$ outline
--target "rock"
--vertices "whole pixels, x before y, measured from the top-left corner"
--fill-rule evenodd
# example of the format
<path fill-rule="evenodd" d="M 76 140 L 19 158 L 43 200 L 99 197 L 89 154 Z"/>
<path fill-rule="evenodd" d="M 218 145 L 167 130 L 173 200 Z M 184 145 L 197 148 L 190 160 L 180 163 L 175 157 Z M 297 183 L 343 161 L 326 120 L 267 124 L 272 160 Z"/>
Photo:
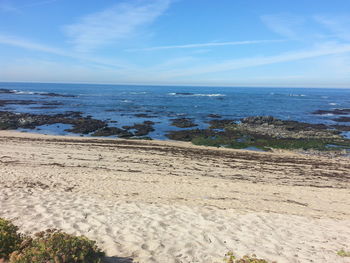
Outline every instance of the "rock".
<path fill-rule="evenodd" d="M 45 96 L 54 97 L 68 97 L 66 98 L 70 97 L 72 98 L 74 97 L 78 97 L 74 95 L 62 94 L 55 93 L 49 92 L 51 93 L 34 93 L 36 94 Z"/>
<path fill-rule="evenodd" d="M 171 125 L 176 127 L 183 128 L 188 128 L 198 126 L 198 125 L 193 122 L 193 119 L 187 118 L 176 118 L 178 119 L 174 119 L 170 120 L 172 121 Z"/>
<path fill-rule="evenodd" d="M 334 109 L 332 110 L 319 110 L 312 112 L 312 114 L 323 115 L 329 114 L 338 115 L 350 114 L 350 109 Z"/>
<path fill-rule="evenodd" d="M 108 136 L 117 135 L 118 137 L 125 138 L 135 136 L 130 132 L 126 131 L 126 130 L 115 127 L 103 127 L 92 134 L 92 136 Z"/>
<path fill-rule="evenodd" d="M 207 117 L 210 118 L 222 118 L 222 116 L 217 114 L 208 114 Z"/>
<path fill-rule="evenodd" d="M 242 123 L 255 124 L 264 124 L 262 123 L 272 124 L 278 120 L 271 116 L 250 116 L 252 117 L 248 117 L 241 120 Z"/>
<path fill-rule="evenodd" d="M 153 126 L 155 123 L 151 121 L 145 121 L 142 123 L 136 123 L 132 126 L 123 126 L 122 128 L 128 131 L 131 130 L 135 129 L 136 130 L 134 133 L 135 136 L 143 136 L 147 135 L 154 130 Z"/>
<path fill-rule="evenodd" d="M 11 129 L 24 128 L 33 129 L 39 126 L 47 124 L 49 125 L 58 123 L 69 124 L 73 126 L 71 129 L 67 129 L 66 131 L 77 133 L 87 134 L 107 126 L 106 122 L 99 120 L 94 119 L 81 116 L 81 112 L 68 112 L 63 114 L 49 115 L 38 114 L 20 113 L 16 113 L 1 111 L 0 114 L 0 129 Z"/>
<path fill-rule="evenodd" d="M 169 131 L 165 136 L 168 138 L 172 140 L 187 141 L 192 141 L 192 139 L 193 139 L 200 136 L 211 136 L 215 134 L 213 132 L 209 130 L 197 129 L 192 129 L 190 130 L 171 131 Z"/>
<path fill-rule="evenodd" d="M 338 117 L 340 118 L 333 119 L 333 121 L 340 122 L 350 122 L 350 117 Z"/>
<path fill-rule="evenodd" d="M 140 114 L 136 114 L 133 116 L 140 118 L 156 118 L 157 116 L 147 114 L 143 113 L 138 113 Z"/>
<path fill-rule="evenodd" d="M 0 94 L 10 94 L 17 93 L 13 90 L 5 89 L 0 89 Z"/>
<path fill-rule="evenodd" d="M 235 124 L 235 121 L 233 120 L 226 119 L 222 120 L 213 120 L 209 121 L 210 127 L 210 129 L 224 129 L 226 126 Z"/>
<path fill-rule="evenodd" d="M 350 131 L 350 126 L 344 125 L 331 125 L 331 127 L 339 131 Z"/>

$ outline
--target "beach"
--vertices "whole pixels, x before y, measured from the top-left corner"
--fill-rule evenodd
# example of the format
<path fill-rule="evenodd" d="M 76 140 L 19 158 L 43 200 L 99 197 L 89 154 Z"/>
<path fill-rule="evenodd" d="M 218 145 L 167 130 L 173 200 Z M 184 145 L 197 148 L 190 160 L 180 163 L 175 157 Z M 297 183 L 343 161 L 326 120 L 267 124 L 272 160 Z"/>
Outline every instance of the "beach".
<path fill-rule="evenodd" d="M 223 262 L 224 254 L 231 250 L 237 255 L 253 254 L 271 261 L 284 262 L 349 262 L 349 259 L 338 256 L 336 251 L 349 249 L 350 237 L 350 169 L 349 158 L 306 155 L 286 151 L 270 152 L 259 152 L 199 146 L 184 142 L 133 140 L 43 135 L 1 130 L 0 135 L 0 216 L 14 221 L 24 233 L 30 234 L 49 228 L 56 228 L 77 235 L 84 235 L 96 241 L 106 253 L 110 262 Z"/>

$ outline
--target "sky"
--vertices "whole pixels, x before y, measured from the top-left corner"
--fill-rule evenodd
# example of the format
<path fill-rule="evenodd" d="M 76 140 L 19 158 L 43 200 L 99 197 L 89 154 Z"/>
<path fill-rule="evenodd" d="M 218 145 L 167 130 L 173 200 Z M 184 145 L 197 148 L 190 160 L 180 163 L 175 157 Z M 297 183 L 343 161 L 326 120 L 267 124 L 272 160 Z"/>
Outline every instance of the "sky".
<path fill-rule="evenodd" d="M 0 82 L 47 82 L 169 85 L 244 86 L 299 87 L 341 87 L 350 88 L 350 0 L 164 0 L 19 0 L 0 0 Z"/>

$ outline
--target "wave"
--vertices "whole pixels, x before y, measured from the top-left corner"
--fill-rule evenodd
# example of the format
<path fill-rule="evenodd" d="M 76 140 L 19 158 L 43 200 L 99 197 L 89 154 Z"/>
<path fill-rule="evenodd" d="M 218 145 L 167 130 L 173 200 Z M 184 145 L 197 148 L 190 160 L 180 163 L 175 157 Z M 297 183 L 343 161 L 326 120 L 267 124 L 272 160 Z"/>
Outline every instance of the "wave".
<path fill-rule="evenodd" d="M 199 96 L 214 97 L 220 97 L 225 96 L 227 95 L 221 94 L 195 94 L 192 96 Z"/>
<path fill-rule="evenodd" d="M 130 92 L 130 94 L 134 95 L 147 94 L 147 92 Z"/>
<path fill-rule="evenodd" d="M 191 96 L 208 97 L 218 97 L 227 96 L 224 94 L 204 94 L 198 93 L 200 94 L 190 93 L 184 93 L 186 92 L 182 93 L 183 92 L 179 93 L 168 93 L 168 95 L 175 96 Z"/>
<path fill-rule="evenodd" d="M 56 93 L 50 92 L 46 92 L 30 91 L 26 91 L 12 90 L 8 90 L 7 93 L 11 93 L 21 95 L 38 95 L 42 96 L 57 97 L 76 97 L 75 95 L 63 94 Z"/>
<path fill-rule="evenodd" d="M 296 97 L 304 97 L 307 95 L 301 94 L 290 94 L 287 96 Z"/>
<path fill-rule="evenodd" d="M 18 94 L 33 95 L 40 94 L 37 92 L 24 91 L 12 90 L 12 91 L 13 93 Z"/>
<path fill-rule="evenodd" d="M 334 106 L 339 104 L 337 103 L 329 103 L 329 105 L 333 105 Z"/>

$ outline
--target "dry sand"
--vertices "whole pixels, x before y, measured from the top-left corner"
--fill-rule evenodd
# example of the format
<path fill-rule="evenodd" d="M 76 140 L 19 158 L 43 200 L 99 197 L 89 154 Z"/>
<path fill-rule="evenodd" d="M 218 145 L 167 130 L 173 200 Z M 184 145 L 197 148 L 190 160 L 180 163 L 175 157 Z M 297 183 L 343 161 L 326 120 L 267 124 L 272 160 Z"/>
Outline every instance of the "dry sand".
<path fill-rule="evenodd" d="M 186 143 L 172 142 L 124 140 L 49 136 L 6 131 L 0 131 L 0 217 L 12 219 L 26 234 L 49 228 L 58 228 L 70 233 L 87 236 L 97 241 L 109 257 L 110 262 L 195 262 L 208 263 L 221 262 L 225 253 L 230 250 L 241 256 L 248 253 L 279 262 L 350 262 L 350 258 L 342 258 L 335 253 L 341 249 L 350 250 L 350 159 L 309 156 L 287 152 L 269 153 L 199 147 Z"/>

